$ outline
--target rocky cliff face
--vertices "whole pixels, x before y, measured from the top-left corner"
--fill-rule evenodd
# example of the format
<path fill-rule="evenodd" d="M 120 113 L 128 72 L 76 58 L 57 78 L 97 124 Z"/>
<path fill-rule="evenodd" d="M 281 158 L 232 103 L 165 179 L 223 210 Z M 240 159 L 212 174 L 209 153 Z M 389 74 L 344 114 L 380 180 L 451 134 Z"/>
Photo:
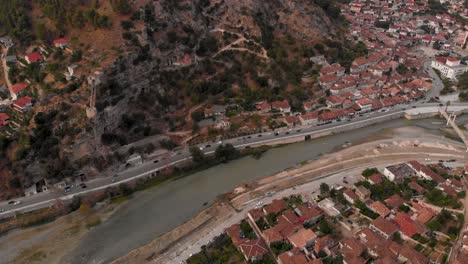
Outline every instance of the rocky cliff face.
<path fill-rule="evenodd" d="M 287 84 L 288 61 L 297 61 L 289 48 L 312 46 L 314 42 L 326 38 L 332 38 L 336 32 L 336 26 L 321 8 L 317 7 L 312 0 L 271 0 L 267 1 L 245 0 L 218 0 L 176 1 L 152 1 L 140 9 L 140 19 L 146 24 L 142 31 L 130 31 L 127 46 L 130 54 L 119 59 L 103 76 L 103 83 L 98 90 L 96 107 L 98 111 L 96 126 L 98 133 L 107 144 L 131 142 L 152 134 L 177 130 L 190 129 L 185 118 L 190 107 L 216 96 L 230 94 L 238 87 L 246 85 L 246 73 L 261 75 L 271 79 L 269 83 Z M 175 113 L 179 114 L 173 118 L 168 116 Z"/>

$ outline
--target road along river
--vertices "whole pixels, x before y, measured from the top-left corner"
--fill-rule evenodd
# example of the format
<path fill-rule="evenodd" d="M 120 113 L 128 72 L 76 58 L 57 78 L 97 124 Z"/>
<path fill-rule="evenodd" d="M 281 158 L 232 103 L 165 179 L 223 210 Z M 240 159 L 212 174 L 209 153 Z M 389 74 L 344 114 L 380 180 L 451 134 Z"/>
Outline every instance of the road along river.
<path fill-rule="evenodd" d="M 251 157 L 246 157 L 202 171 L 178 180 L 165 183 L 156 188 L 136 194 L 134 198 L 113 215 L 109 220 L 91 230 L 82 240 L 77 248 L 62 260 L 63 263 L 106 263 L 120 256 L 124 255 L 131 250 L 147 243 L 156 237 L 168 231 L 185 222 L 214 201 L 218 195 L 230 191 L 244 182 L 249 182 L 275 173 L 297 165 L 303 161 L 318 159 L 323 153 L 328 153 L 348 142 L 356 142 L 363 141 L 380 134 L 386 129 L 410 126 L 425 128 L 428 132 L 442 136 L 440 130 L 446 123 L 441 119 L 430 118 L 411 121 L 399 119 L 343 133 L 272 149 L 267 152 L 258 160 Z M 467 118 L 462 116 L 457 121 L 461 123 L 466 123 Z"/>

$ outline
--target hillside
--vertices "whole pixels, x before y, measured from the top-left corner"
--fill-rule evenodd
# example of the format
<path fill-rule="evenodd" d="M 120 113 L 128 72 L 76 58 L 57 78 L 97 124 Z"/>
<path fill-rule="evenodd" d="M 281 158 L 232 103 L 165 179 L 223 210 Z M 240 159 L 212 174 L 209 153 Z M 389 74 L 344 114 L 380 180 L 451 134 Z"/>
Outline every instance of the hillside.
<path fill-rule="evenodd" d="M 366 50 L 354 42 L 345 40 L 346 22 L 340 14 L 339 2 L 308 0 L 237 1 L 231 0 L 139 1 L 67 1 L 63 0 L 13 1 L 0 0 L 0 6 L 5 7 L 0 13 L 0 35 L 10 35 L 17 44 L 15 50 L 19 56 L 52 44 L 53 40 L 64 37 L 69 38 L 73 54 L 69 55 L 59 50 L 52 50 L 52 55 L 47 58 L 46 72 L 31 66 L 26 67 L 30 72 L 11 74 L 15 82 L 32 78 L 34 89 L 30 94 L 35 101 L 33 109 L 19 118 L 22 124 L 20 129 L 2 138 L 3 169 L 12 184 L 0 185 L 1 190 L 19 190 L 44 177 L 51 183 L 83 174 L 92 176 L 109 166 L 119 164 L 133 151 L 149 153 L 156 149 L 184 142 L 195 142 L 239 133 L 240 125 L 249 125 L 256 129 L 264 123 L 271 126 L 271 120 L 260 120 L 255 116 L 246 117 L 239 112 L 254 110 L 256 102 L 288 99 L 296 111 L 301 111 L 303 102 L 319 100 L 324 94 L 315 81 L 320 68 L 308 58 L 325 53 L 327 60 L 349 66 L 353 58 L 365 54 Z M 231 124 L 228 130 L 199 127 L 201 111 L 215 104 L 230 105 Z M 77 64 L 79 75 L 71 81 L 65 81 L 56 68 L 65 70 L 67 65 Z M 87 109 L 92 110 L 94 105 L 97 115 L 93 118 L 86 118 Z M 147 140 L 128 151 L 128 143 Z M 89 77 L 96 81 L 95 97 Z M 169 138 L 162 147 L 158 143 L 160 138 Z M 39 70 L 40 74 L 30 73 Z"/>

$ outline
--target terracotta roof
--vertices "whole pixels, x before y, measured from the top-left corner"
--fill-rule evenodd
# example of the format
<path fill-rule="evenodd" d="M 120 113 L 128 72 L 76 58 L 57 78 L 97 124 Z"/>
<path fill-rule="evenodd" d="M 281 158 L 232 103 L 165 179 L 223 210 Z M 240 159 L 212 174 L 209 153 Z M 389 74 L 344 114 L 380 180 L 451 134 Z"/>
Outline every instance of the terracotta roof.
<path fill-rule="evenodd" d="M 450 186 L 445 183 L 441 184 L 438 186 L 447 194 L 451 196 L 455 196 L 457 195 L 457 191 Z"/>
<path fill-rule="evenodd" d="M 231 239 L 233 243 L 236 247 L 241 244 L 244 240 L 246 240 L 245 238 L 241 238 L 241 229 L 239 224 L 235 224 L 226 229 L 226 232 Z"/>
<path fill-rule="evenodd" d="M 341 104 L 343 102 L 343 98 L 333 95 L 332 95 L 328 97 L 327 100 L 329 102 L 333 104 Z"/>
<path fill-rule="evenodd" d="M 326 75 L 335 73 L 340 72 L 344 72 L 345 70 L 345 68 L 338 64 L 334 64 L 324 67 L 320 70 L 320 74 L 322 75 Z"/>
<path fill-rule="evenodd" d="M 256 221 L 263 217 L 263 212 L 261 208 L 257 208 L 249 210 L 248 214 L 252 217 L 254 221 Z"/>
<path fill-rule="evenodd" d="M 277 109 L 283 109 L 290 108 L 290 106 L 287 100 L 282 100 L 284 101 L 278 101 L 272 102 L 272 108 Z"/>
<path fill-rule="evenodd" d="M 355 201 L 358 200 L 359 200 L 359 198 L 351 189 L 347 188 L 346 188 L 343 193 L 343 194 L 347 196 L 351 199 Z"/>
<path fill-rule="evenodd" d="M 256 109 L 260 111 L 270 110 L 271 108 L 271 106 L 267 101 L 263 101 L 256 104 Z"/>
<path fill-rule="evenodd" d="M 365 248 L 364 246 L 358 239 L 354 238 L 345 238 L 340 241 L 340 244 L 342 253 L 356 257 L 361 255 L 364 252 Z"/>
<path fill-rule="evenodd" d="M 372 203 L 371 203 L 369 207 L 375 212 L 379 214 L 380 216 L 385 217 L 390 214 L 391 211 L 381 202 L 380 201 L 376 201 Z"/>
<path fill-rule="evenodd" d="M 34 63 L 42 60 L 43 59 L 42 55 L 38 52 L 32 52 L 34 53 L 30 53 L 26 55 L 26 57 L 30 63 Z"/>
<path fill-rule="evenodd" d="M 364 98 L 361 98 L 357 100 L 358 104 L 362 106 L 367 105 L 371 105 L 373 101 L 370 99 L 366 97 L 362 97 Z"/>
<path fill-rule="evenodd" d="M 407 259 L 408 261 L 408 263 L 417 264 L 424 264 L 429 263 L 429 262 L 428 258 L 423 255 L 423 254 L 412 248 L 406 245 L 401 246 L 400 255 Z"/>
<path fill-rule="evenodd" d="M 264 241 L 261 239 L 257 239 L 253 240 L 247 240 L 240 244 L 239 247 L 244 254 L 247 259 L 257 258 L 261 257 L 269 252 L 268 248 Z"/>
<path fill-rule="evenodd" d="M 16 94 L 20 93 L 22 91 L 27 88 L 28 84 L 26 83 L 18 83 L 16 84 L 11 87 L 12 91 Z"/>
<path fill-rule="evenodd" d="M 337 242 L 332 236 L 328 235 L 325 236 L 321 237 L 320 237 L 316 239 L 314 246 L 314 250 L 317 254 L 320 251 L 325 249 L 326 248 L 330 248 L 336 245 L 337 243 Z"/>
<path fill-rule="evenodd" d="M 421 205 L 418 203 L 414 203 L 413 201 L 412 206 L 413 210 L 415 211 L 416 219 L 415 219 L 417 222 L 421 224 L 425 224 L 429 221 L 435 216 L 437 215 L 437 211 L 436 213 L 432 208 Z"/>
<path fill-rule="evenodd" d="M 298 207 L 298 211 L 300 212 L 300 217 L 301 221 L 305 221 L 319 216 L 323 213 L 313 206 L 305 204 L 303 204 Z"/>
<path fill-rule="evenodd" d="M 449 179 L 450 184 L 454 186 L 459 188 L 463 188 L 463 186 L 464 186 L 462 182 L 454 178 L 450 178 L 452 179 Z"/>
<path fill-rule="evenodd" d="M 325 84 L 329 83 L 333 83 L 337 81 L 340 78 L 336 75 L 324 75 L 326 76 L 322 76 L 319 78 L 319 82 L 321 83 L 325 83 Z"/>
<path fill-rule="evenodd" d="M 362 230 L 357 233 L 357 236 L 360 241 L 370 250 L 374 251 L 380 256 L 382 256 L 388 252 L 387 244 L 387 240 L 384 239 L 384 238 L 368 228 L 363 228 Z"/>
<path fill-rule="evenodd" d="M 398 226 L 380 216 L 371 222 L 371 226 L 372 225 L 376 228 L 384 233 L 389 236 L 391 236 L 396 232 L 398 231 Z"/>
<path fill-rule="evenodd" d="M 295 116 L 285 116 L 284 118 L 284 122 L 288 124 L 292 124 L 299 123 L 300 121 L 299 117 Z"/>
<path fill-rule="evenodd" d="M 414 190 L 419 194 L 423 194 L 427 191 L 425 189 L 416 182 L 413 181 L 409 183 L 408 186 L 409 187 Z"/>
<path fill-rule="evenodd" d="M 319 112 L 313 111 L 315 112 L 311 112 L 301 115 L 301 118 L 304 120 L 311 120 L 318 119 L 319 114 L 317 113 Z"/>
<path fill-rule="evenodd" d="M 383 183 L 383 178 L 381 174 L 380 173 L 376 173 L 372 175 L 367 179 L 370 181 L 375 184 L 379 184 Z"/>
<path fill-rule="evenodd" d="M 26 97 L 22 97 L 14 101 L 13 100 L 13 105 L 20 108 L 23 108 L 28 104 L 32 102 L 32 98 L 28 96 L 24 96 Z"/>
<path fill-rule="evenodd" d="M 263 209 L 266 215 L 270 214 L 271 213 L 276 213 L 274 214 L 281 212 L 285 207 L 286 209 L 286 204 L 284 200 L 280 199 L 281 200 L 275 199 L 270 204 L 266 205 Z"/>
<path fill-rule="evenodd" d="M 316 239 L 317 235 L 310 229 L 306 229 L 302 228 L 296 232 L 288 236 L 288 239 L 293 245 L 302 249 L 310 242 Z"/>
<path fill-rule="evenodd" d="M 401 232 L 407 236 L 412 237 L 416 234 L 422 234 L 427 231 L 426 230 L 423 226 L 416 222 L 412 220 L 410 216 L 408 214 L 404 213 L 398 212 L 396 216 L 392 219 L 399 227 Z"/>
<path fill-rule="evenodd" d="M 341 109 L 334 109 L 334 110 L 327 112 L 326 112 L 319 114 L 319 119 L 324 121 L 333 120 L 338 118 L 343 117 L 347 115 L 347 113 L 345 110 Z"/>
<path fill-rule="evenodd" d="M 10 119 L 10 117 L 5 113 L 0 113 L 0 122 L 3 122 Z"/>
<path fill-rule="evenodd" d="M 65 44 L 69 42 L 69 39 L 65 38 L 59 38 L 61 39 L 57 39 L 53 41 L 54 45 L 63 44 Z"/>
<path fill-rule="evenodd" d="M 310 263 L 301 249 L 296 247 L 289 251 L 283 253 L 278 256 L 278 258 L 281 262 L 283 264 L 310 264 Z"/>
<path fill-rule="evenodd" d="M 389 197 L 390 198 L 385 199 L 385 203 L 391 207 L 393 208 L 397 208 L 401 205 L 405 203 L 404 199 L 400 196 L 397 194 L 395 194 Z"/>
<path fill-rule="evenodd" d="M 294 224 L 288 221 L 284 218 L 282 217 L 278 217 L 278 224 L 273 227 L 266 230 L 263 233 L 269 243 L 273 242 L 287 239 L 287 237 L 302 227 L 302 225 L 298 224 Z"/>

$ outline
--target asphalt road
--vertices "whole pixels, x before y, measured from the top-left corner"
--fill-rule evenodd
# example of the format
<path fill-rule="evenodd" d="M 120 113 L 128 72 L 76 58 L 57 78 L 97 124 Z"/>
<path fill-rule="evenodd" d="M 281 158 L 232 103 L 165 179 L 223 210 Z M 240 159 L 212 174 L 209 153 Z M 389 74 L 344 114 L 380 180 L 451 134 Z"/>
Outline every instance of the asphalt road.
<path fill-rule="evenodd" d="M 165 157 L 146 161 L 141 165 L 131 168 L 119 173 L 114 177 L 97 178 L 86 182 L 86 188 L 77 187 L 67 192 L 63 190 L 57 190 L 30 196 L 14 199 L 21 203 L 14 205 L 7 202 L 0 203 L 0 210 L 5 210 L 0 213 L 0 218 L 11 216 L 18 212 L 25 212 L 47 207 L 54 205 L 58 199 L 65 201 L 69 201 L 75 196 L 101 190 L 143 177 L 147 177 L 167 167 L 181 163 L 190 159 L 189 149 L 187 147 Z M 379 122 L 379 119 L 385 120 L 389 115 L 402 114 L 405 110 L 413 107 L 430 106 L 438 107 L 438 104 L 423 104 L 415 102 L 411 104 L 395 106 L 382 112 L 378 111 L 356 116 L 349 120 L 338 121 L 328 124 L 318 126 L 300 127 L 289 129 L 277 130 L 276 133 L 271 132 L 255 134 L 248 136 L 224 140 L 222 144 L 229 143 L 233 145 L 237 148 L 243 148 L 254 145 L 265 144 L 283 140 L 291 138 L 309 135 L 312 132 L 320 132 L 335 131 L 340 128 L 354 125 L 372 120 Z M 208 155 L 213 154 L 220 141 L 213 143 L 208 143 L 197 145 L 203 149 L 203 152 Z"/>
<path fill-rule="evenodd" d="M 431 61 L 428 61 L 424 63 L 424 70 L 431 76 L 432 80 L 432 87 L 428 92 L 426 96 L 428 102 L 431 98 L 437 97 L 440 95 L 440 91 L 444 88 L 444 85 L 442 81 L 431 66 Z"/>

